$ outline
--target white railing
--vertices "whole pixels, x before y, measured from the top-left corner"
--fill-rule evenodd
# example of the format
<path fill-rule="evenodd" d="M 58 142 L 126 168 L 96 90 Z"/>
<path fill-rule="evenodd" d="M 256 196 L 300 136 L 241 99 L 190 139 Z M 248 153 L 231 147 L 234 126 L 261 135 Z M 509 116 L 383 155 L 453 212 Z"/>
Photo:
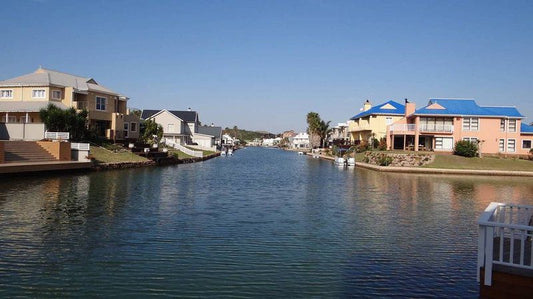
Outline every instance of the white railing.
<path fill-rule="evenodd" d="M 424 132 L 434 132 L 447 133 L 451 133 L 455 130 L 453 130 L 453 125 L 448 125 L 428 124 L 421 124 L 419 128 L 419 131 Z"/>
<path fill-rule="evenodd" d="M 172 142 L 167 140 L 165 143 L 165 144 L 181 151 L 186 154 L 190 156 L 197 157 L 203 157 L 203 152 L 201 151 L 195 151 L 181 145 L 177 143 Z"/>
<path fill-rule="evenodd" d="M 89 143 L 71 143 L 71 150 L 88 151 L 90 150 L 90 147 Z"/>
<path fill-rule="evenodd" d="M 416 125 L 414 124 L 394 124 L 390 126 L 390 131 L 397 132 L 406 132 L 415 131 L 416 129 Z"/>
<path fill-rule="evenodd" d="M 69 140 L 69 132 L 50 132 L 46 131 L 45 134 L 44 138 L 46 139 L 59 140 Z"/>
<path fill-rule="evenodd" d="M 484 284 L 488 286 L 492 285 L 492 273 L 493 265 L 502 265 L 516 268 L 533 270 L 533 226 L 531 226 L 531 221 L 533 214 L 533 206 L 496 203 L 492 202 L 485 210 L 479 219 L 478 261 L 477 274 L 478 281 L 481 281 L 480 272 L 480 268 L 484 266 Z"/>

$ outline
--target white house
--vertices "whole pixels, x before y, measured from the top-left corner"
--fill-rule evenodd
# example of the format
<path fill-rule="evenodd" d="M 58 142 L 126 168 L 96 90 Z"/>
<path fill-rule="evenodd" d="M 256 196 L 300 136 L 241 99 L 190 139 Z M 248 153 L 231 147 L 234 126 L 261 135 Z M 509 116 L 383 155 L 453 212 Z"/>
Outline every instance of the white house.
<path fill-rule="evenodd" d="M 309 148 L 310 147 L 309 136 L 308 134 L 304 132 L 305 133 L 299 133 L 295 136 L 292 139 L 292 143 L 291 141 L 292 148 L 299 149 L 305 148 Z"/>

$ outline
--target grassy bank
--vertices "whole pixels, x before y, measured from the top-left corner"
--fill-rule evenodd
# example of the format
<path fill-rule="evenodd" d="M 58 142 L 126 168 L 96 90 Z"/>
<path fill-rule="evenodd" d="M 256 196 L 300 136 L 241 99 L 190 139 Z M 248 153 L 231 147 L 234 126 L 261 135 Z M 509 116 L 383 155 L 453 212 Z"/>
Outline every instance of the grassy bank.
<path fill-rule="evenodd" d="M 136 162 L 149 161 L 148 159 L 139 156 L 127 151 L 121 152 L 116 153 L 97 146 L 91 146 L 90 150 L 91 154 L 95 159 L 97 163 L 123 162 Z"/>
<path fill-rule="evenodd" d="M 428 168 L 457 169 L 487 170 L 521 171 L 533 171 L 533 161 L 519 159 L 491 157 L 477 158 L 469 158 L 453 155 L 436 154 L 434 162 L 430 164 L 421 167 Z"/>

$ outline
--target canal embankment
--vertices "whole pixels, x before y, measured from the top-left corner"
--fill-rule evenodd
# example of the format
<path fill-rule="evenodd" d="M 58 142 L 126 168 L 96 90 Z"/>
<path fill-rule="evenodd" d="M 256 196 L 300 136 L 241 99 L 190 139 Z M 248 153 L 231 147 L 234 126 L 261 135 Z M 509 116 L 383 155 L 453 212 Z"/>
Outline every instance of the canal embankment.
<path fill-rule="evenodd" d="M 447 168 L 417 167 L 382 166 L 358 161 L 356 161 L 356 167 L 359 167 L 376 171 L 386 172 L 407 173 L 424 174 L 447 175 L 469 175 L 492 176 L 503 176 L 526 177 L 533 177 L 533 171 L 519 170 L 484 169 L 469 169 Z M 334 161 L 335 157 L 322 154 L 307 153 L 308 156 L 315 156 L 321 159 L 332 161 Z M 450 167 L 454 167 L 454 165 L 449 165 Z M 526 162 L 532 163 L 529 161 L 523 161 Z"/>

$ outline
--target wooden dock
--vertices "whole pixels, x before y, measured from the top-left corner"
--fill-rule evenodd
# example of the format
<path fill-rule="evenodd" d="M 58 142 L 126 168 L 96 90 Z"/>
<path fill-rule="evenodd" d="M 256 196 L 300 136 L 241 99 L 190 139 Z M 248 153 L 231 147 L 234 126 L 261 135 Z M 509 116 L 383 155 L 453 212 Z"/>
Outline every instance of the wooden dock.
<path fill-rule="evenodd" d="M 27 173 L 36 172 L 59 171 L 66 171 L 84 169 L 88 169 L 92 168 L 92 162 L 65 161 L 42 161 L 40 162 L 29 162 L 7 163 L 0 164 L 0 174 L 4 174 Z"/>

